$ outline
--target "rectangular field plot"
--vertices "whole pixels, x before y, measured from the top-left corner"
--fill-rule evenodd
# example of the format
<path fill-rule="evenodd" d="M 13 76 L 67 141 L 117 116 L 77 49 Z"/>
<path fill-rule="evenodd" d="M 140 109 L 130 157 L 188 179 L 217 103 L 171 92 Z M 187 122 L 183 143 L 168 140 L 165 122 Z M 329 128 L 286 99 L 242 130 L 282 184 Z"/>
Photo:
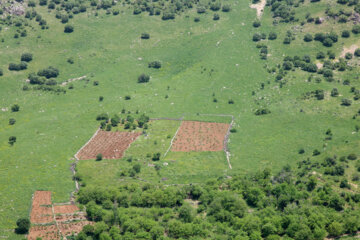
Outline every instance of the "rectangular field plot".
<path fill-rule="evenodd" d="M 138 132 L 115 132 L 101 131 L 101 130 L 96 133 L 84 147 L 80 149 L 80 151 L 75 156 L 80 160 L 95 159 L 98 154 L 102 154 L 104 159 L 118 159 L 122 157 L 124 152 L 137 137 L 142 134 Z"/>
<path fill-rule="evenodd" d="M 196 151 L 194 152 L 209 151 L 223 151 L 224 145 L 225 137 L 228 131 L 230 125 L 226 123 L 203 122 L 193 121 L 183 121 L 172 145 L 171 151 L 176 152 L 189 152 Z"/>

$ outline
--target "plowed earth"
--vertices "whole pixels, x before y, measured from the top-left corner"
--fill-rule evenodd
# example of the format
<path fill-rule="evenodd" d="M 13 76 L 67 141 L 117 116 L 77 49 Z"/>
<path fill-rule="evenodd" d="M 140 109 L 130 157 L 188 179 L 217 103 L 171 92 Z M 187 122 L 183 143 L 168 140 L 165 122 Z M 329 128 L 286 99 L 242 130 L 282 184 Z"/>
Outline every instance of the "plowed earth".
<path fill-rule="evenodd" d="M 138 132 L 118 132 L 102 131 L 98 131 L 98 133 L 75 155 L 79 160 L 96 159 L 97 154 L 102 154 L 103 159 L 118 159 L 122 157 L 124 152 L 137 137 L 142 134 Z"/>
<path fill-rule="evenodd" d="M 183 121 L 173 143 L 171 150 L 175 152 L 177 151 L 186 152 L 197 151 L 195 152 L 206 151 L 219 151 L 223 150 L 225 137 L 226 134 L 230 125 L 225 123 L 202 122 L 194 121 Z"/>

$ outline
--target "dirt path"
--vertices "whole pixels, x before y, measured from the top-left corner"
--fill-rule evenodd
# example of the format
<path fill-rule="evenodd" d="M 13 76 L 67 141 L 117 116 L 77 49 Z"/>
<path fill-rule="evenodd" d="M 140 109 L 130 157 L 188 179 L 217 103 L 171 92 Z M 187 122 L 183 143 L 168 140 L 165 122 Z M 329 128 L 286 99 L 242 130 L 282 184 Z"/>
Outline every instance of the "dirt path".
<path fill-rule="evenodd" d="M 65 86 L 69 83 L 70 83 L 74 81 L 81 80 L 87 77 L 86 75 L 82 76 L 77 78 L 69 79 L 62 83 L 61 82 L 61 86 Z"/>
<path fill-rule="evenodd" d="M 261 14 L 262 15 L 266 4 L 266 0 L 260 0 L 259 2 L 255 4 L 251 4 L 250 7 L 251 8 L 256 9 L 258 19 L 259 18 L 261 18 Z"/>
<path fill-rule="evenodd" d="M 177 135 L 180 129 L 182 122 L 183 118 L 184 117 L 180 118 L 180 124 L 176 132 L 171 140 L 170 145 L 166 152 L 165 151 L 164 158 L 165 158 L 167 154 L 170 150 L 173 144 L 173 142 Z"/>

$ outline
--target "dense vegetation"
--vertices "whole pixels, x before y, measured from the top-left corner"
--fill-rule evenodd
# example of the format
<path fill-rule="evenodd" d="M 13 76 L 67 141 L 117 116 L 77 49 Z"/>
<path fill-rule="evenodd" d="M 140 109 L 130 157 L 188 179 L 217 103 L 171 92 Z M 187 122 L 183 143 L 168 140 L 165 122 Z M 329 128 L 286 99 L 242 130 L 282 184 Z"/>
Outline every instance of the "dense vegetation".
<path fill-rule="evenodd" d="M 360 229 L 359 210 L 360 194 L 351 191 L 352 187 L 344 177 L 347 165 L 357 159 L 356 154 L 350 154 L 339 159 L 335 156 L 326 158 L 320 162 L 308 160 L 298 162 L 297 168 L 293 169 L 289 166 L 285 166 L 279 173 L 273 175 L 269 169 L 246 176 L 235 176 L 230 179 L 221 179 L 209 181 L 203 184 L 180 186 L 168 186 L 145 183 L 126 183 L 114 188 L 99 187 L 93 188 L 89 187 L 82 188 L 78 195 L 78 201 L 86 207 L 88 218 L 96 222 L 94 226 L 86 226 L 76 239 L 190 239 L 263 239 L 322 239 L 326 237 L 338 237 L 344 234 L 354 234 Z M 356 173 L 353 177 L 358 179 L 360 175 Z M 360 166 L 359 159 L 355 165 Z"/>

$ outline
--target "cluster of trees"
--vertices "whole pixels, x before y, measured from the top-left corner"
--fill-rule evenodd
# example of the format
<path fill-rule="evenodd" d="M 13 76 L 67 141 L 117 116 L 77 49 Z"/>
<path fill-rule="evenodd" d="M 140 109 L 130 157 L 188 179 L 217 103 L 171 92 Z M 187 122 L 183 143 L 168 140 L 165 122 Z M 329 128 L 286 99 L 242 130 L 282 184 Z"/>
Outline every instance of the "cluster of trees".
<path fill-rule="evenodd" d="M 360 228 L 360 195 L 356 189 L 349 191 L 352 187 L 345 173 L 349 163 L 360 167 L 360 162 L 356 154 L 352 153 L 339 158 L 335 156 L 317 160 L 318 156 L 299 162 L 296 170 L 287 165 L 275 175 L 268 169 L 244 176 L 213 180 L 198 185 L 168 186 L 145 183 L 126 183 L 114 188 L 108 188 L 101 186 L 81 188 L 78 194 L 78 202 L 86 206 L 88 218 L 96 222 L 94 226 L 85 226 L 76 238 L 79 240 L 92 239 L 223 239 L 293 239 L 298 240 L 309 239 L 323 239 L 327 237 L 338 237 L 344 234 L 355 234 Z M 141 166 L 135 165 L 131 168 L 135 171 L 140 171 Z M 359 182 L 360 176 L 356 175 L 352 178 Z"/>
<path fill-rule="evenodd" d="M 100 124 L 100 128 L 105 130 L 107 131 L 111 131 L 112 127 L 116 127 L 120 124 L 123 125 L 124 129 L 131 129 L 135 130 L 136 128 L 140 128 L 147 129 L 148 127 L 147 123 L 149 122 L 150 118 L 144 114 L 142 114 L 136 118 L 130 115 L 128 115 L 124 118 L 120 118 L 117 114 L 115 114 L 110 118 L 108 114 L 106 113 L 101 113 L 103 114 L 99 114 L 96 118 L 97 121 L 101 121 Z"/>
<path fill-rule="evenodd" d="M 57 84 L 57 81 L 54 79 L 57 78 L 59 74 L 59 70 L 57 68 L 50 66 L 48 67 L 40 70 L 36 73 L 33 73 L 35 72 L 29 74 L 28 77 L 30 84 L 39 85 L 44 85 L 53 86 Z"/>

